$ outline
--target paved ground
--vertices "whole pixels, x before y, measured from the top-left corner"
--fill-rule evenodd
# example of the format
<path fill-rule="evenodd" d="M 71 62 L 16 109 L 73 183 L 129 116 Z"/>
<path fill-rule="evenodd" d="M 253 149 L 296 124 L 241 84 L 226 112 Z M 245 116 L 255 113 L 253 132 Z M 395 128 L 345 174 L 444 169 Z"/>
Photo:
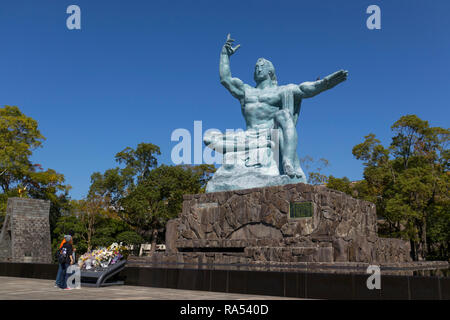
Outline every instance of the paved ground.
<path fill-rule="evenodd" d="M 78 300 L 146 300 L 159 299 L 178 300 L 182 299 L 195 300 L 214 300 L 218 299 L 231 300 L 245 300 L 252 299 L 256 300 L 273 299 L 286 299 L 281 297 L 220 293 L 214 292 L 185 290 L 131 286 L 115 286 L 99 288 L 85 288 L 70 290 L 63 290 L 54 287 L 54 280 L 49 280 L 11 277 L 0 277 L 0 300 L 37 300 L 71 299 Z"/>

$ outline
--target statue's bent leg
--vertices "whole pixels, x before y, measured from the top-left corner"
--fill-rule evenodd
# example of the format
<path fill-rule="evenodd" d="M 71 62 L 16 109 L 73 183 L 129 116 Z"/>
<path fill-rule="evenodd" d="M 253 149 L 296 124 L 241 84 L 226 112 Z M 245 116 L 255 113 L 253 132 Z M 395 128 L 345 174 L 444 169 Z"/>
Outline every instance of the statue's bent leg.
<path fill-rule="evenodd" d="M 303 178 L 305 181 L 306 184 L 306 176 L 304 172 L 301 167 L 299 158 L 297 152 L 295 154 L 294 167 L 295 173 L 297 178 Z"/>
<path fill-rule="evenodd" d="M 296 151 L 297 141 L 298 139 L 296 130 L 292 116 L 287 109 L 282 109 L 275 114 L 275 119 L 278 125 L 281 129 L 283 138 L 282 141 L 281 150 L 283 161 L 283 167 L 284 173 L 291 177 L 296 175 L 294 166 Z"/>

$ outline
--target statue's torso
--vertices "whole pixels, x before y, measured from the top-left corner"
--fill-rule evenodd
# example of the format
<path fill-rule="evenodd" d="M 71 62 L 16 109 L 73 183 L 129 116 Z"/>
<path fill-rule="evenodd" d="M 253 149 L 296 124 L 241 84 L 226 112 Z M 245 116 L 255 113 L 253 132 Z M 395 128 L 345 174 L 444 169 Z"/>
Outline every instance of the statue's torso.
<path fill-rule="evenodd" d="M 277 87 L 273 87 L 262 89 L 254 88 L 249 86 L 245 86 L 245 94 L 244 98 L 241 102 L 242 112 L 247 124 L 247 129 L 268 128 L 272 128 L 273 126 L 275 113 L 281 108 L 281 101 L 278 88 Z"/>
<path fill-rule="evenodd" d="M 282 101 L 281 97 L 283 90 L 287 90 L 289 86 L 271 87 L 260 89 L 245 85 L 245 95 L 241 102 L 242 112 L 246 122 L 247 129 L 274 128 L 274 121 L 275 113 L 279 111 L 282 107 Z"/>

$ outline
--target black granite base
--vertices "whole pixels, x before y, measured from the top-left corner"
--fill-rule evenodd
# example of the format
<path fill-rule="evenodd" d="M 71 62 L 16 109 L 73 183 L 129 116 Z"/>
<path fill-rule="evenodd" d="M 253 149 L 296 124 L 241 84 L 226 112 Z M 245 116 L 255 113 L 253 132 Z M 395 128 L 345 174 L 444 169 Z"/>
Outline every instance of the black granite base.
<path fill-rule="evenodd" d="M 58 271 L 58 265 L 54 264 L 43 264 L 21 263 L 6 263 L 0 262 L 0 276 L 21 277 L 28 278 L 51 279 L 56 279 L 57 269 Z"/>
<path fill-rule="evenodd" d="M 345 274 L 290 272 L 247 271 L 170 268 L 157 268 L 128 266 L 120 274 L 126 285 L 207 291 L 305 298 L 322 299 L 433 299 L 450 299 L 450 278 L 433 276 L 426 277 L 420 276 L 402 276 L 386 275 L 381 277 L 381 290 L 369 290 L 366 286 L 366 282 L 369 275 L 361 274 Z M 28 278 L 55 279 L 58 265 L 50 264 L 0 263 L 0 276 L 23 277 Z"/>

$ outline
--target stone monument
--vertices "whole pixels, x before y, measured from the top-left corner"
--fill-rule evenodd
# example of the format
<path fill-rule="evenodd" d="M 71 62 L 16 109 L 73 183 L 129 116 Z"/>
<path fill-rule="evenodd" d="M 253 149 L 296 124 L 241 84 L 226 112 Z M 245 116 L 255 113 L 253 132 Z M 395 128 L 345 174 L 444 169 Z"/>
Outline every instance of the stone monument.
<path fill-rule="evenodd" d="M 411 262 L 409 242 L 398 239 L 379 238 L 377 234 L 377 225 L 376 208 L 373 203 L 353 198 L 347 194 L 324 187 L 299 183 L 280 186 L 190 195 L 185 195 L 182 212 L 177 219 L 168 222 L 166 236 L 166 247 L 174 262 L 215 264 L 220 263 L 234 264 L 238 263 L 245 264 L 257 262 L 293 263 L 304 262 L 355 262 L 378 263 Z"/>
<path fill-rule="evenodd" d="M 52 263 L 49 216 L 50 202 L 43 200 L 23 198 L 8 198 L 7 211 L 0 235 L 0 261 L 13 262 L 48 263 Z"/>
<path fill-rule="evenodd" d="M 223 164 L 217 171 L 207 185 L 206 192 L 213 192 L 261 187 L 296 183 L 301 182 L 306 183 L 306 176 L 301 168 L 297 150 L 298 139 L 296 129 L 302 100 L 316 95 L 337 85 L 346 80 L 348 72 L 343 70 L 338 71 L 320 80 L 298 84 L 278 85 L 275 69 L 271 62 L 263 58 L 257 60 L 254 72 L 255 87 L 243 83 L 240 79 L 232 77 L 230 67 L 230 57 L 240 46 L 232 47 L 233 40 L 229 34 L 220 54 L 219 72 L 221 84 L 240 102 L 247 129 L 243 132 L 221 134 L 217 132 L 206 132 L 204 139 L 205 146 L 223 154 Z"/>
<path fill-rule="evenodd" d="M 297 123 L 302 99 L 311 97 L 346 80 L 347 72 L 342 70 L 314 82 L 305 82 L 299 85 L 278 86 L 274 68 L 271 62 L 262 58 L 257 61 L 254 76 L 257 85 L 255 89 L 230 75 L 229 57 L 240 47 L 233 47 L 229 34 L 220 56 L 220 81 L 240 102 L 248 131 L 230 134 L 211 133 L 205 136 L 205 145 L 224 154 L 223 164 L 208 183 L 206 194 L 185 195 L 181 215 L 168 222 L 166 234 L 166 254 L 153 256 L 154 261 L 166 262 L 210 264 L 306 263 L 394 263 L 411 261 L 409 242 L 398 239 L 379 238 L 377 234 L 377 220 L 375 204 L 356 199 L 344 193 L 319 186 L 308 185 L 297 155 L 297 136 L 295 127 Z M 279 132 L 280 160 L 277 159 L 273 132 Z"/>

